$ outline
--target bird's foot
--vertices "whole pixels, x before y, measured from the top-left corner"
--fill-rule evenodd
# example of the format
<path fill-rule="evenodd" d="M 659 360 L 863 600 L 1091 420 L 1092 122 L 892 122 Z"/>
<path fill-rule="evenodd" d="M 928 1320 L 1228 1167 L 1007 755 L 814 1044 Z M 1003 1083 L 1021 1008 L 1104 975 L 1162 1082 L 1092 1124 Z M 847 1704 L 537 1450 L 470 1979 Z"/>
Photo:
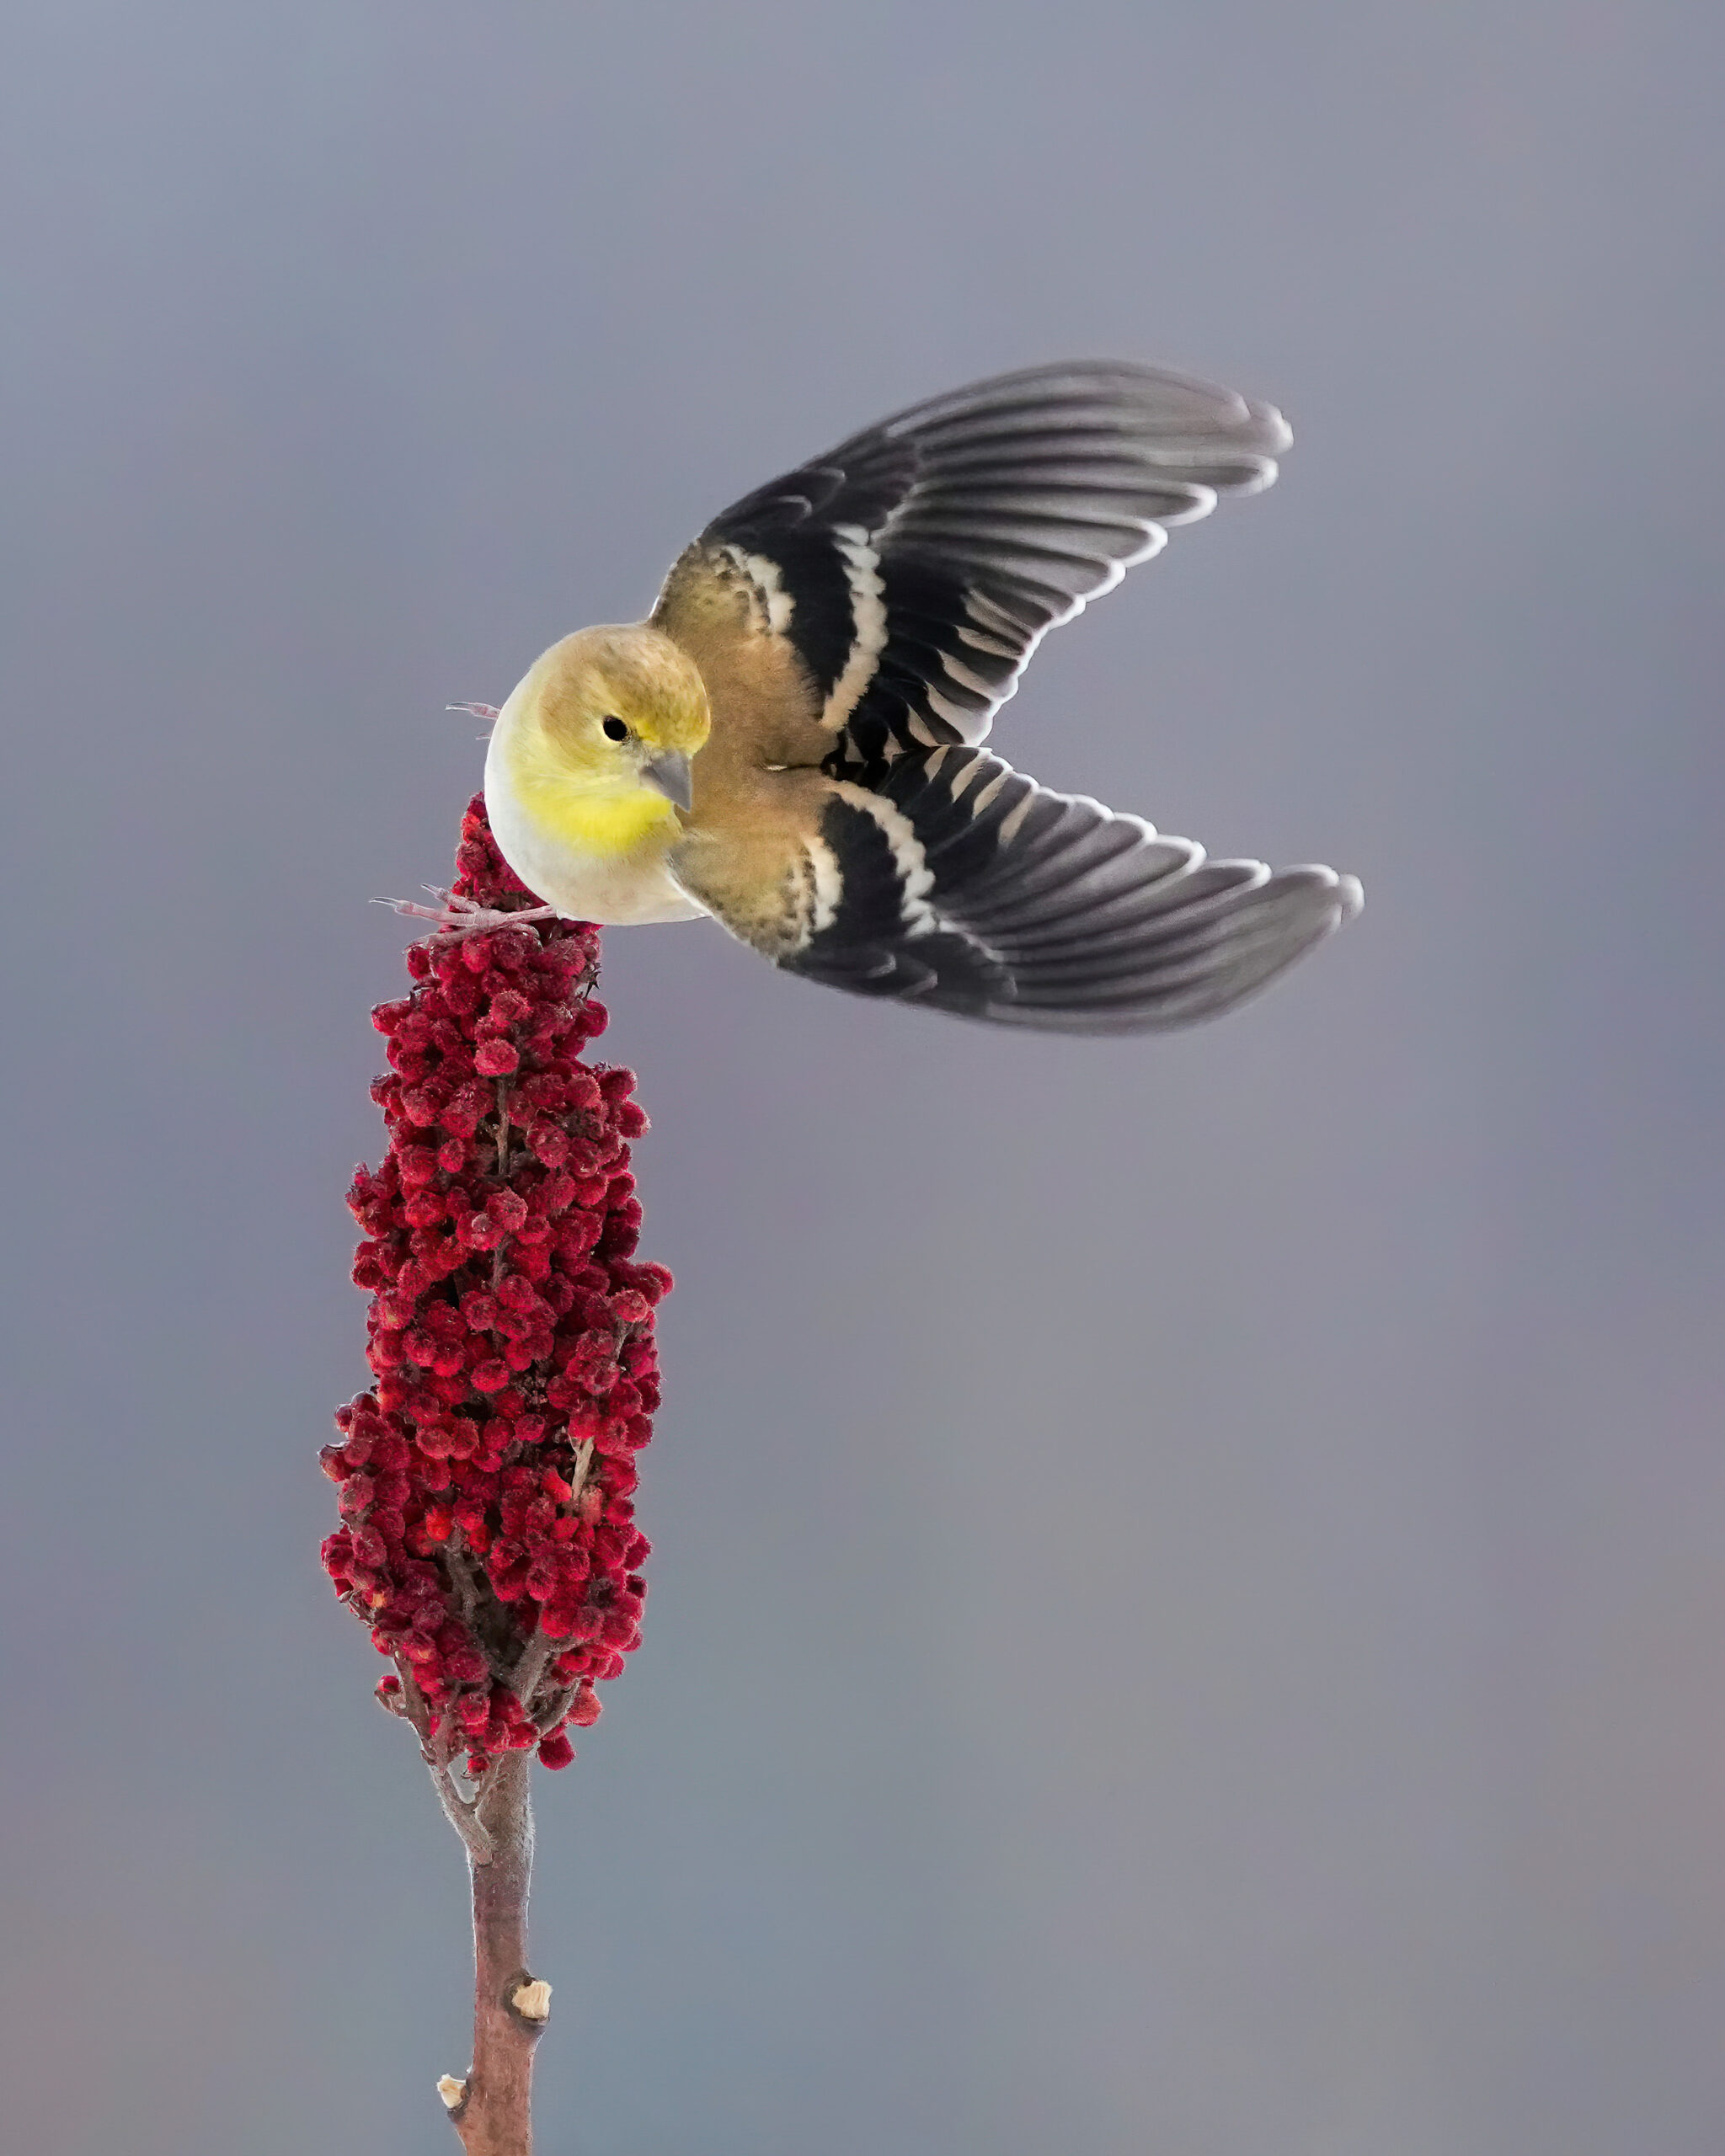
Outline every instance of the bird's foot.
<path fill-rule="evenodd" d="M 483 933 L 497 928 L 527 925 L 558 919 L 557 909 L 547 905 L 514 911 L 487 908 L 473 899 L 439 887 L 426 886 L 427 892 L 436 903 L 429 906 L 413 901 L 388 898 L 374 900 L 406 918 L 434 923 L 436 940 L 457 941 L 473 934 Z"/>
<path fill-rule="evenodd" d="M 446 712 L 467 714 L 488 721 L 494 721 L 500 716 L 499 708 L 483 702 L 470 702 L 448 704 L 445 708 Z"/>

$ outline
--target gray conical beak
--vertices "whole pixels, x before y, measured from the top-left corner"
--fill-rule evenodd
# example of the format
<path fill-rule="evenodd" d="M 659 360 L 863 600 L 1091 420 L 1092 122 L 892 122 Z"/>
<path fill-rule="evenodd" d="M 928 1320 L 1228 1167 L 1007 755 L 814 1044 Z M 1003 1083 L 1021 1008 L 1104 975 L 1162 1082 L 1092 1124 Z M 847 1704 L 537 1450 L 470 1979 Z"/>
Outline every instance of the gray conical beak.
<path fill-rule="evenodd" d="M 686 811 L 693 806 L 690 757 L 681 752 L 665 752 L 648 759 L 642 766 L 642 777 L 677 807 Z"/>

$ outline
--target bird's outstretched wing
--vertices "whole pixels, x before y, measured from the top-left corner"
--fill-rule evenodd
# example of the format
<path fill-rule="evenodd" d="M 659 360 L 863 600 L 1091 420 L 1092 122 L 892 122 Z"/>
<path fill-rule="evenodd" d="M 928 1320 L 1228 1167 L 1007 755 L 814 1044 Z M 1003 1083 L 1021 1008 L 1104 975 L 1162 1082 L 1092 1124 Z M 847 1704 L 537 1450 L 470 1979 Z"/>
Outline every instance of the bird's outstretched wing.
<path fill-rule="evenodd" d="M 675 857 L 677 875 L 720 920 L 783 967 L 856 993 L 892 997 L 996 1022 L 1077 1033 L 1171 1028 L 1218 1014 L 1245 999 L 1359 908 L 1359 883 L 1322 866 L 1271 871 L 1259 862 L 1207 860 L 1202 847 L 1088 800 L 1046 791 L 985 750 L 961 744 L 902 753 L 849 779 L 809 773 L 808 812 L 781 842 L 777 904 L 766 914 L 757 903 L 762 864 L 757 845 L 730 851 L 722 836 L 695 834 Z"/>
<path fill-rule="evenodd" d="M 1169 526 L 1204 517 L 1221 494 L 1256 492 L 1271 483 L 1290 435 L 1279 412 L 1223 389 L 1128 362 L 1081 361 L 1045 366 L 991 379 L 904 410 L 744 498 L 713 520 L 671 572 L 654 618 L 674 634 L 705 600 L 716 574 L 748 583 L 761 627 L 793 650 L 817 719 L 833 740 L 832 770 L 869 766 L 901 751 L 981 741 L 1042 635 L 1119 581 L 1127 566 L 1160 550 Z"/>

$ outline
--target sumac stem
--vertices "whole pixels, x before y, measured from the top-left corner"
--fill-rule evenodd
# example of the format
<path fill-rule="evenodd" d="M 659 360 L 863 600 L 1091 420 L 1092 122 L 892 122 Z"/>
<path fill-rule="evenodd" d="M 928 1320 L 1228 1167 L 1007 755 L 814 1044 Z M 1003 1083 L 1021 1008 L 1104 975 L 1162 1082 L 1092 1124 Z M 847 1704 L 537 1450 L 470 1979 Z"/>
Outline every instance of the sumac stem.
<path fill-rule="evenodd" d="M 540 2004 L 526 1961 L 526 1925 L 533 1845 L 528 1755 L 516 1752 L 497 1761 L 478 1806 L 494 1852 L 489 1863 L 471 1860 L 475 1972 L 473 2061 L 451 2118 L 468 2156 L 531 2156 L 531 2091 L 534 2050 L 544 2026 L 544 2015 L 521 2010 Z"/>

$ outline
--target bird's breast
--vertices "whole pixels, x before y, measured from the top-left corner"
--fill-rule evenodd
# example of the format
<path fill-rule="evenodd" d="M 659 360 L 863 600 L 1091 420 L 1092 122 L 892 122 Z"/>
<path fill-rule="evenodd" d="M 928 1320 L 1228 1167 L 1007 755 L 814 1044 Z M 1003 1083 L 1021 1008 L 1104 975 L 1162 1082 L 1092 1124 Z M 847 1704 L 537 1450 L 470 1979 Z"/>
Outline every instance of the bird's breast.
<path fill-rule="evenodd" d="M 566 917 L 610 925 L 633 925 L 698 917 L 702 910 L 670 878 L 666 852 L 681 831 L 675 811 L 662 797 L 649 793 L 644 800 L 560 796 L 542 784 L 526 783 L 495 748 L 488 756 L 485 779 L 487 811 L 494 835 L 507 862 L 522 882 Z"/>

